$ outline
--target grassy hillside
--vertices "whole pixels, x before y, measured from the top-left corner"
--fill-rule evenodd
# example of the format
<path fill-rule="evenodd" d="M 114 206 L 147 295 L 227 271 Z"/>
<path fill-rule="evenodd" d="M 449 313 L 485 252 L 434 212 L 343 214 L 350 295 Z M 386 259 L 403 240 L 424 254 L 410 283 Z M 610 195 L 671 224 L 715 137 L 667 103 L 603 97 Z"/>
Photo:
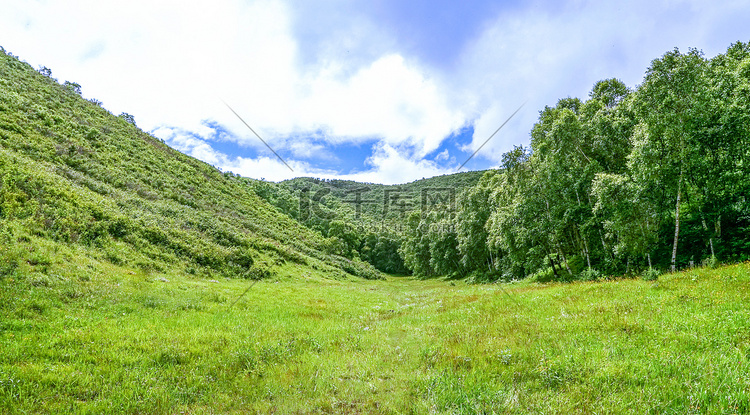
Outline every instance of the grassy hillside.
<path fill-rule="evenodd" d="M 316 413 L 420 414 L 527 413 L 689 413 L 736 414 L 750 412 L 750 291 L 750 265 L 745 264 L 714 270 L 695 270 L 661 277 L 660 281 L 626 280 L 547 285 L 528 283 L 484 285 L 391 278 L 386 282 L 360 280 L 344 282 L 310 276 L 302 266 L 285 265 L 295 279 L 262 279 L 243 296 L 250 282 L 234 279 L 212 281 L 179 275 L 156 278 L 142 273 L 131 274 L 116 266 L 89 261 L 69 275 L 35 280 L 0 278 L 0 412 L 5 413 Z"/>
<path fill-rule="evenodd" d="M 314 272 L 342 278 L 349 274 L 372 278 L 378 278 L 378 272 L 362 261 L 334 256 L 320 235 L 307 229 L 270 206 L 233 175 L 224 175 L 215 168 L 178 152 L 137 128 L 129 115 L 114 116 L 94 102 L 82 99 L 78 84 L 66 82 L 62 85 L 12 56 L 0 52 L 0 235 L 4 238 L 0 255 L 0 278 L 15 273 L 49 275 L 62 272 L 81 255 L 131 269 L 152 272 L 177 271 L 209 277 L 266 277 L 278 271 L 287 263 L 301 264 Z"/>

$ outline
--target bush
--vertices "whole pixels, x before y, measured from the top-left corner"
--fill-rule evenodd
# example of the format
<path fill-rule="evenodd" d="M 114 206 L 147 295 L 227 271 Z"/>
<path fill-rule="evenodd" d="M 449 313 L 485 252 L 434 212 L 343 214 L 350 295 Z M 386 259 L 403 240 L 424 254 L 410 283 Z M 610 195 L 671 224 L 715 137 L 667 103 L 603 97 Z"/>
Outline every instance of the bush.
<path fill-rule="evenodd" d="M 264 262 L 258 262 L 253 264 L 245 275 L 245 279 L 259 280 L 267 278 L 270 278 L 273 274 L 269 265 Z"/>
<path fill-rule="evenodd" d="M 486 272 L 484 271 L 475 270 L 468 274 L 466 281 L 467 284 L 478 284 L 489 283 L 494 282 L 498 280 L 498 274 Z"/>
<path fill-rule="evenodd" d="M 573 255 L 568 258 L 568 266 L 573 274 L 574 275 L 579 275 L 586 269 L 586 265 L 585 260 L 582 256 L 578 255 Z M 566 274 L 567 270 L 563 261 L 560 265 Z M 569 275 L 565 277 L 566 279 Z"/>
<path fill-rule="evenodd" d="M 716 268 L 719 264 L 717 259 L 714 255 L 712 257 L 704 259 L 702 263 L 703 267 L 709 268 L 712 269 Z"/>
<path fill-rule="evenodd" d="M 643 280 L 648 281 L 653 281 L 657 280 L 661 273 L 657 270 L 653 268 L 650 268 L 644 272 L 641 277 Z"/>
<path fill-rule="evenodd" d="M 592 268 L 585 268 L 579 275 L 579 279 L 583 281 L 596 281 L 601 280 L 602 276 L 600 272 Z"/>

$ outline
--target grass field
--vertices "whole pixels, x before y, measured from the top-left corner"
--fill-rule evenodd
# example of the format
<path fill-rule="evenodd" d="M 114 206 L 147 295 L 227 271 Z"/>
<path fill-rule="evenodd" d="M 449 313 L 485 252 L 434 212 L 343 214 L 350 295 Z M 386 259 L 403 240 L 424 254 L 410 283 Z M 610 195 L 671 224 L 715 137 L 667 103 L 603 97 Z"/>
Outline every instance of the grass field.
<path fill-rule="evenodd" d="M 185 276 L 136 273 L 94 261 L 52 276 L 14 275 L 0 280 L 0 413 L 417 413 L 676 413 L 747 413 L 750 409 L 750 265 L 744 264 L 712 270 L 695 270 L 661 277 L 656 283 L 637 280 L 543 285 L 524 282 L 504 285 L 468 285 L 458 282 L 390 277 L 385 281 L 333 281 L 305 275 L 289 265 L 273 279 L 259 281 L 233 305 L 251 282 L 243 280 L 208 280 Z"/>

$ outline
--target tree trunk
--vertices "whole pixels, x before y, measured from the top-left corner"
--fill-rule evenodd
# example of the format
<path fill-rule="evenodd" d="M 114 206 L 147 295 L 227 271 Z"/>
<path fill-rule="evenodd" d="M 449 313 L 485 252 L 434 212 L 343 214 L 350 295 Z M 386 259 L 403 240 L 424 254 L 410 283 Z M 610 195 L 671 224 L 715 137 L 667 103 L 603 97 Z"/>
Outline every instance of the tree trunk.
<path fill-rule="evenodd" d="M 572 270 L 570 268 L 567 259 L 564 257 L 565 266 L 567 271 L 572 278 L 573 275 Z"/>
<path fill-rule="evenodd" d="M 720 214 L 716 221 L 715 226 L 714 236 L 716 236 L 718 244 L 719 243 L 721 243 L 721 217 Z"/>
<path fill-rule="evenodd" d="M 715 258 L 715 255 L 713 241 L 713 236 L 709 236 L 709 243 L 711 255 L 711 258 Z M 704 217 L 701 214 L 702 224 L 704 231 L 708 232 L 708 228 Z"/>
<path fill-rule="evenodd" d="M 567 271 L 572 278 L 573 274 L 570 268 L 566 257 L 560 248 L 559 242 L 557 245 L 558 253 L 559 256 L 562 257 L 562 261 L 564 262 L 565 266 L 565 267 Z"/>
<path fill-rule="evenodd" d="M 628 254 L 626 265 L 626 273 L 624 274 L 629 275 L 630 273 L 630 257 Z"/>
<path fill-rule="evenodd" d="M 591 264 L 588 246 L 587 242 L 585 238 L 583 238 L 583 242 L 585 250 L 585 252 L 588 268 L 591 269 Z"/>
<path fill-rule="evenodd" d="M 591 263 L 588 249 L 588 245 L 586 239 L 582 235 L 579 229 L 575 229 L 575 236 L 581 250 L 581 255 L 586 258 L 587 263 L 589 271 L 591 268 Z"/>
<path fill-rule="evenodd" d="M 649 269 L 652 269 L 652 265 L 650 253 L 648 253 L 647 256 L 649 267 Z"/>
<path fill-rule="evenodd" d="M 604 239 L 603 234 L 601 229 L 598 229 L 598 234 L 599 232 L 601 242 L 604 249 L 605 254 L 606 254 L 612 259 L 613 263 L 615 259 L 614 257 L 614 253 L 608 248 Z"/>
<path fill-rule="evenodd" d="M 717 237 L 717 238 L 721 238 L 721 216 L 719 216 L 716 222 L 715 227 L 715 233 Z"/>
<path fill-rule="evenodd" d="M 680 213 L 681 191 L 682 184 L 683 178 L 683 174 L 681 170 L 678 186 L 675 215 L 675 229 L 673 247 L 672 253 L 671 268 L 672 273 L 676 272 L 676 257 L 678 244 L 680 221 L 679 217 Z"/>
<path fill-rule="evenodd" d="M 555 264 L 552 258 L 551 253 L 549 256 L 549 260 L 556 280 L 559 280 L 559 276 L 555 267 Z"/>

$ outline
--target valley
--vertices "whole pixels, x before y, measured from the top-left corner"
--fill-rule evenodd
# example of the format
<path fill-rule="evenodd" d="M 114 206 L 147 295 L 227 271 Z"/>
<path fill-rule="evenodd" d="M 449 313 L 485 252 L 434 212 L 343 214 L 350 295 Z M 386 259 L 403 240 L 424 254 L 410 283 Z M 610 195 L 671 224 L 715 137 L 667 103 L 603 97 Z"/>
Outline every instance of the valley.
<path fill-rule="evenodd" d="M 588 99 L 564 98 L 540 111 L 528 147 L 515 146 L 495 169 L 442 175 L 393 186 L 304 177 L 278 182 L 251 179 L 189 157 L 139 128 L 131 114 L 112 115 L 97 99 L 84 100 L 79 83 L 54 79 L 49 68 L 36 69 L 3 49 L 0 60 L 0 413 L 49 413 L 208 414 L 219 413 L 346 414 L 705 413 L 750 413 L 750 206 L 747 199 L 750 187 L 750 43 L 738 42 L 709 60 L 696 50 L 668 52 L 651 63 L 642 84 L 632 89 L 616 78 L 595 82 Z"/>
<path fill-rule="evenodd" d="M 463 413 L 744 413 L 750 410 L 750 378 L 750 307 L 750 265 L 745 264 L 712 270 L 692 270 L 660 278 L 658 282 L 627 279 L 596 283 L 550 284 L 519 282 L 510 284 L 468 285 L 463 282 L 390 277 L 383 281 L 355 279 L 340 281 L 312 277 L 293 265 L 277 277 L 261 280 L 247 292 L 248 280 L 211 280 L 181 275 L 146 274 L 100 263 L 85 263 L 77 276 L 40 281 L 21 278 L 0 280 L 0 413 L 20 413 L 289 413 L 448 414 Z"/>

